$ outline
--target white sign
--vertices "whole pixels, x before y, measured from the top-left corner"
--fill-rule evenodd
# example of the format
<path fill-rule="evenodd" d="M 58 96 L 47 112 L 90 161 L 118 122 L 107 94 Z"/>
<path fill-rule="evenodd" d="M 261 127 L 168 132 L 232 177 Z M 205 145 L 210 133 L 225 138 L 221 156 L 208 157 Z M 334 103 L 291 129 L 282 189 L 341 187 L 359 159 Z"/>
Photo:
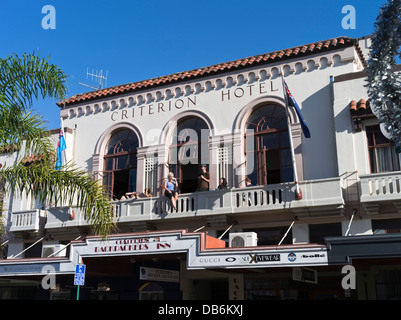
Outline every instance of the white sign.
<path fill-rule="evenodd" d="M 327 251 L 322 249 L 307 249 L 299 248 L 297 249 L 285 249 L 257 250 L 250 250 L 247 252 L 243 252 L 219 253 L 219 254 L 208 252 L 208 254 L 201 253 L 200 252 L 196 258 L 191 260 L 189 267 L 194 268 L 238 268 L 267 267 L 278 266 L 282 267 L 289 266 L 300 266 L 307 265 L 311 266 L 316 265 L 327 265 Z"/>
<path fill-rule="evenodd" d="M 165 281 L 163 282 L 179 282 L 179 272 L 177 271 L 164 269 L 152 268 L 144 267 L 140 267 L 140 280 Z"/>

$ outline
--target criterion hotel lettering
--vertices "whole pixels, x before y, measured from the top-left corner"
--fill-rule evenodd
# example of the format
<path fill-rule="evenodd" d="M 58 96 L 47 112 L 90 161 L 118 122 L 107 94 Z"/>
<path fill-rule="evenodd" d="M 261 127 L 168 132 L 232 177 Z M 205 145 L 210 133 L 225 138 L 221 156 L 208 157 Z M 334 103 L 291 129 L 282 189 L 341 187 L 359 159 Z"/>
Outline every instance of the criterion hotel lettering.
<path fill-rule="evenodd" d="M 251 84 L 244 87 L 239 87 L 234 89 L 232 88 L 226 90 L 222 90 L 221 95 L 222 102 L 223 101 L 227 101 L 235 98 L 239 98 L 252 96 L 256 94 L 265 94 L 265 93 L 278 91 L 278 90 L 273 83 L 273 81 L 270 81 L 270 84 L 266 83 L 267 82 L 262 82 L 258 84 Z"/>
<path fill-rule="evenodd" d="M 188 97 L 185 99 L 177 99 L 173 101 L 153 103 L 154 104 L 143 105 L 137 106 L 130 109 L 118 110 L 111 112 L 111 121 L 126 120 L 132 118 L 143 117 L 141 116 L 159 114 L 172 111 L 173 110 L 180 110 L 184 108 L 188 108 L 196 106 L 196 96 L 192 97 Z"/>

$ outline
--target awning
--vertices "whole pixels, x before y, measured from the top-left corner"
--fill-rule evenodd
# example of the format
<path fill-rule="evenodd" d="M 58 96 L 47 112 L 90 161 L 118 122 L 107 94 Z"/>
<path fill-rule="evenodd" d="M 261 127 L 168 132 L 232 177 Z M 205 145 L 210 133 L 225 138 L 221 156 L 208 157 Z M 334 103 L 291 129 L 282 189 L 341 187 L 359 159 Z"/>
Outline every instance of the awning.
<path fill-rule="evenodd" d="M 317 266 L 323 266 L 328 264 L 326 246 L 314 244 L 237 247 L 226 247 L 226 242 L 209 236 L 204 232 L 190 232 L 180 229 L 174 230 L 156 231 L 110 235 L 107 241 L 99 237 L 90 236 L 83 240 L 71 241 L 70 257 L 66 258 L 51 258 L 17 259 L 0 260 L 0 277 L 24 275 L 35 275 L 43 273 L 45 267 L 53 266 L 55 274 L 74 274 L 76 265 L 87 259 L 99 257 L 119 257 L 124 256 L 133 257 L 157 255 L 180 254 L 186 254 L 186 269 L 222 269 L 251 268 L 282 267 Z"/>
<path fill-rule="evenodd" d="M 366 259 L 389 258 L 401 258 L 401 234 L 386 234 L 384 235 L 376 235 L 337 237 L 329 237 L 325 238 L 327 246 L 328 262 L 330 265 L 335 264 L 351 264 L 353 259 Z"/>

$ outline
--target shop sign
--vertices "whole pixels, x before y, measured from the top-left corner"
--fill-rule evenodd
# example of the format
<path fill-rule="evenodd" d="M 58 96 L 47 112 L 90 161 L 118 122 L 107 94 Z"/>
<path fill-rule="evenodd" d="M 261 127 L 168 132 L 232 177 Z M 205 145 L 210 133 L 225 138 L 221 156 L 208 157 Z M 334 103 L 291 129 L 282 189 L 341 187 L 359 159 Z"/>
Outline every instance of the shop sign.
<path fill-rule="evenodd" d="M 167 282 L 179 282 L 179 272 L 174 270 L 163 269 L 155 268 L 144 267 L 140 267 L 140 280 L 160 281 Z"/>
<path fill-rule="evenodd" d="M 232 274 L 230 273 L 228 278 L 229 282 L 229 300 L 244 300 L 244 279 L 243 274 Z"/>
<path fill-rule="evenodd" d="M 229 254 L 205 254 L 201 253 L 198 257 L 189 264 L 188 268 L 200 268 L 217 267 L 224 268 L 263 267 L 276 266 L 276 267 L 308 265 L 325 265 L 328 263 L 327 258 L 327 252 L 323 250 L 316 251 L 299 249 L 290 251 L 283 250 L 279 252 L 276 250 L 262 251 L 257 253 L 253 252 L 246 253 L 244 252 L 238 253 L 232 252 Z"/>
<path fill-rule="evenodd" d="M 318 284 L 317 270 L 311 269 L 312 268 L 298 267 L 294 267 L 293 270 L 292 274 L 293 276 L 293 280 L 302 282 Z"/>
<path fill-rule="evenodd" d="M 251 254 L 249 255 L 251 259 L 249 263 L 254 263 L 270 261 L 280 261 L 280 254 L 262 254 L 264 255 L 256 254 Z"/>
<path fill-rule="evenodd" d="M 193 236 L 187 237 L 183 237 L 176 234 L 158 234 L 158 236 L 147 236 L 127 237 L 111 240 L 106 242 L 100 241 L 88 242 L 86 247 L 80 250 L 81 256 L 116 255 L 135 255 L 182 252 L 188 253 L 187 262 L 187 268 L 192 269 L 215 268 L 238 268 L 261 267 L 282 267 L 289 266 L 293 267 L 302 266 L 328 265 L 326 248 L 280 248 L 260 250 L 246 250 L 239 248 L 235 252 L 234 250 L 217 252 L 209 251 L 200 251 L 198 245 L 196 245 L 197 237 Z"/>
<path fill-rule="evenodd" d="M 97 254 L 110 253 L 128 253 L 141 252 L 156 251 L 171 250 L 172 246 L 171 239 L 164 239 L 160 237 L 143 237 L 145 238 L 140 238 L 122 239 L 116 240 L 98 245 L 93 246 L 93 253 Z"/>

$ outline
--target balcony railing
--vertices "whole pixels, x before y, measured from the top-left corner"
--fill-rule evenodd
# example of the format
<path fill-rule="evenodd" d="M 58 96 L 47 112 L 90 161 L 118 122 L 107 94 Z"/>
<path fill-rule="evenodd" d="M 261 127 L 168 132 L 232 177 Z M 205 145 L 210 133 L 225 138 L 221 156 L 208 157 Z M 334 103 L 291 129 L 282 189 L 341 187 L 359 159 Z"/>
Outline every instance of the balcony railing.
<path fill-rule="evenodd" d="M 13 212 L 11 219 L 11 223 L 10 232 L 25 232 L 27 231 L 32 232 L 37 232 L 42 229 L 43 229 L 43 225 L 45 220 L 46 213 L 44 210 L 35 209 L 31 210 L 27 210 L 23 211 Z"/>
<path fill-rule="evenodd" d="M 196 217 L 209 217 L 214 216 L 255 212 L 277 212 L 284 209 L 293 210 L 298 216 L 309 217 L 311 211 L 315 210 L 320 215 L 325 215 L 325 207 L 329 208 L 330 212 L 341 213 L 341 209 L 344 203 L 341 178 L 324 179 L 304 181 L 299 184 L 303 194 L 302 200 L 295 200 L 295 183 L 285 183 L 273 185 L 257 186 L 245 188 L 239 188 L 182 194 L 178 195 L 177 210 L 173 210 L 169 199 L 163 196 L 115 201 L 113 203 L 115 214 L 115 222 L 120 223 L 143 223 L 166 219 L 174 219 Z M 74 229 L 90 225 L 84 218 L 82 211 L 75 207 L 65 208 L 50 208 L 47 213 L 47 221 L 44 227 L 48 230 L 65 229 Z"/>
<path fill-rule="evenodd" d="M 401 199 L 401 171 L 391 172 L 380 173 L 365 175 L 360 175 L 361 187 L 361 201 L 369 201 L 376 200 L 380 197 L 381 200 Z"/>
<path fill-rule="evenodd" d="M 361 195 L 361 203 L 369 215 L 370 214 L 378 214 L 380 210 L 380 204 L 386 202 L 394 205 L 396 212 L 401 213 L 401 174 L 400 170 L 395 172 L 388 172 L 364 175 L 360 175 Z"/>
<path fill-rule="evenodd" d="M 124 200 L 118 202 L 117 219 L 118 222 L 153 220 L 163 218 L 163 219 L 197 216 L 206 216 L 222 214 L 254 212 L 257 211 L 271 211 L 283 209 L 295 209 L 300 213 L 310 207 L 330 206 L 331 209 L 343 206 L 343 195 L 340 178 L 326 179 L 305 181 L 300 184 L 303 195 L 303 200 L 295 200 L 295 187 L 294 183 L 287 183 L 272 185 L 248 187 L 249 188 L 237 188 L 204 192 L 199 192 L 179 195 L 177 205 L 177 210 L 173 210 L 168 199 L 164 197 L 145 198 L 134 200 Z"/>

